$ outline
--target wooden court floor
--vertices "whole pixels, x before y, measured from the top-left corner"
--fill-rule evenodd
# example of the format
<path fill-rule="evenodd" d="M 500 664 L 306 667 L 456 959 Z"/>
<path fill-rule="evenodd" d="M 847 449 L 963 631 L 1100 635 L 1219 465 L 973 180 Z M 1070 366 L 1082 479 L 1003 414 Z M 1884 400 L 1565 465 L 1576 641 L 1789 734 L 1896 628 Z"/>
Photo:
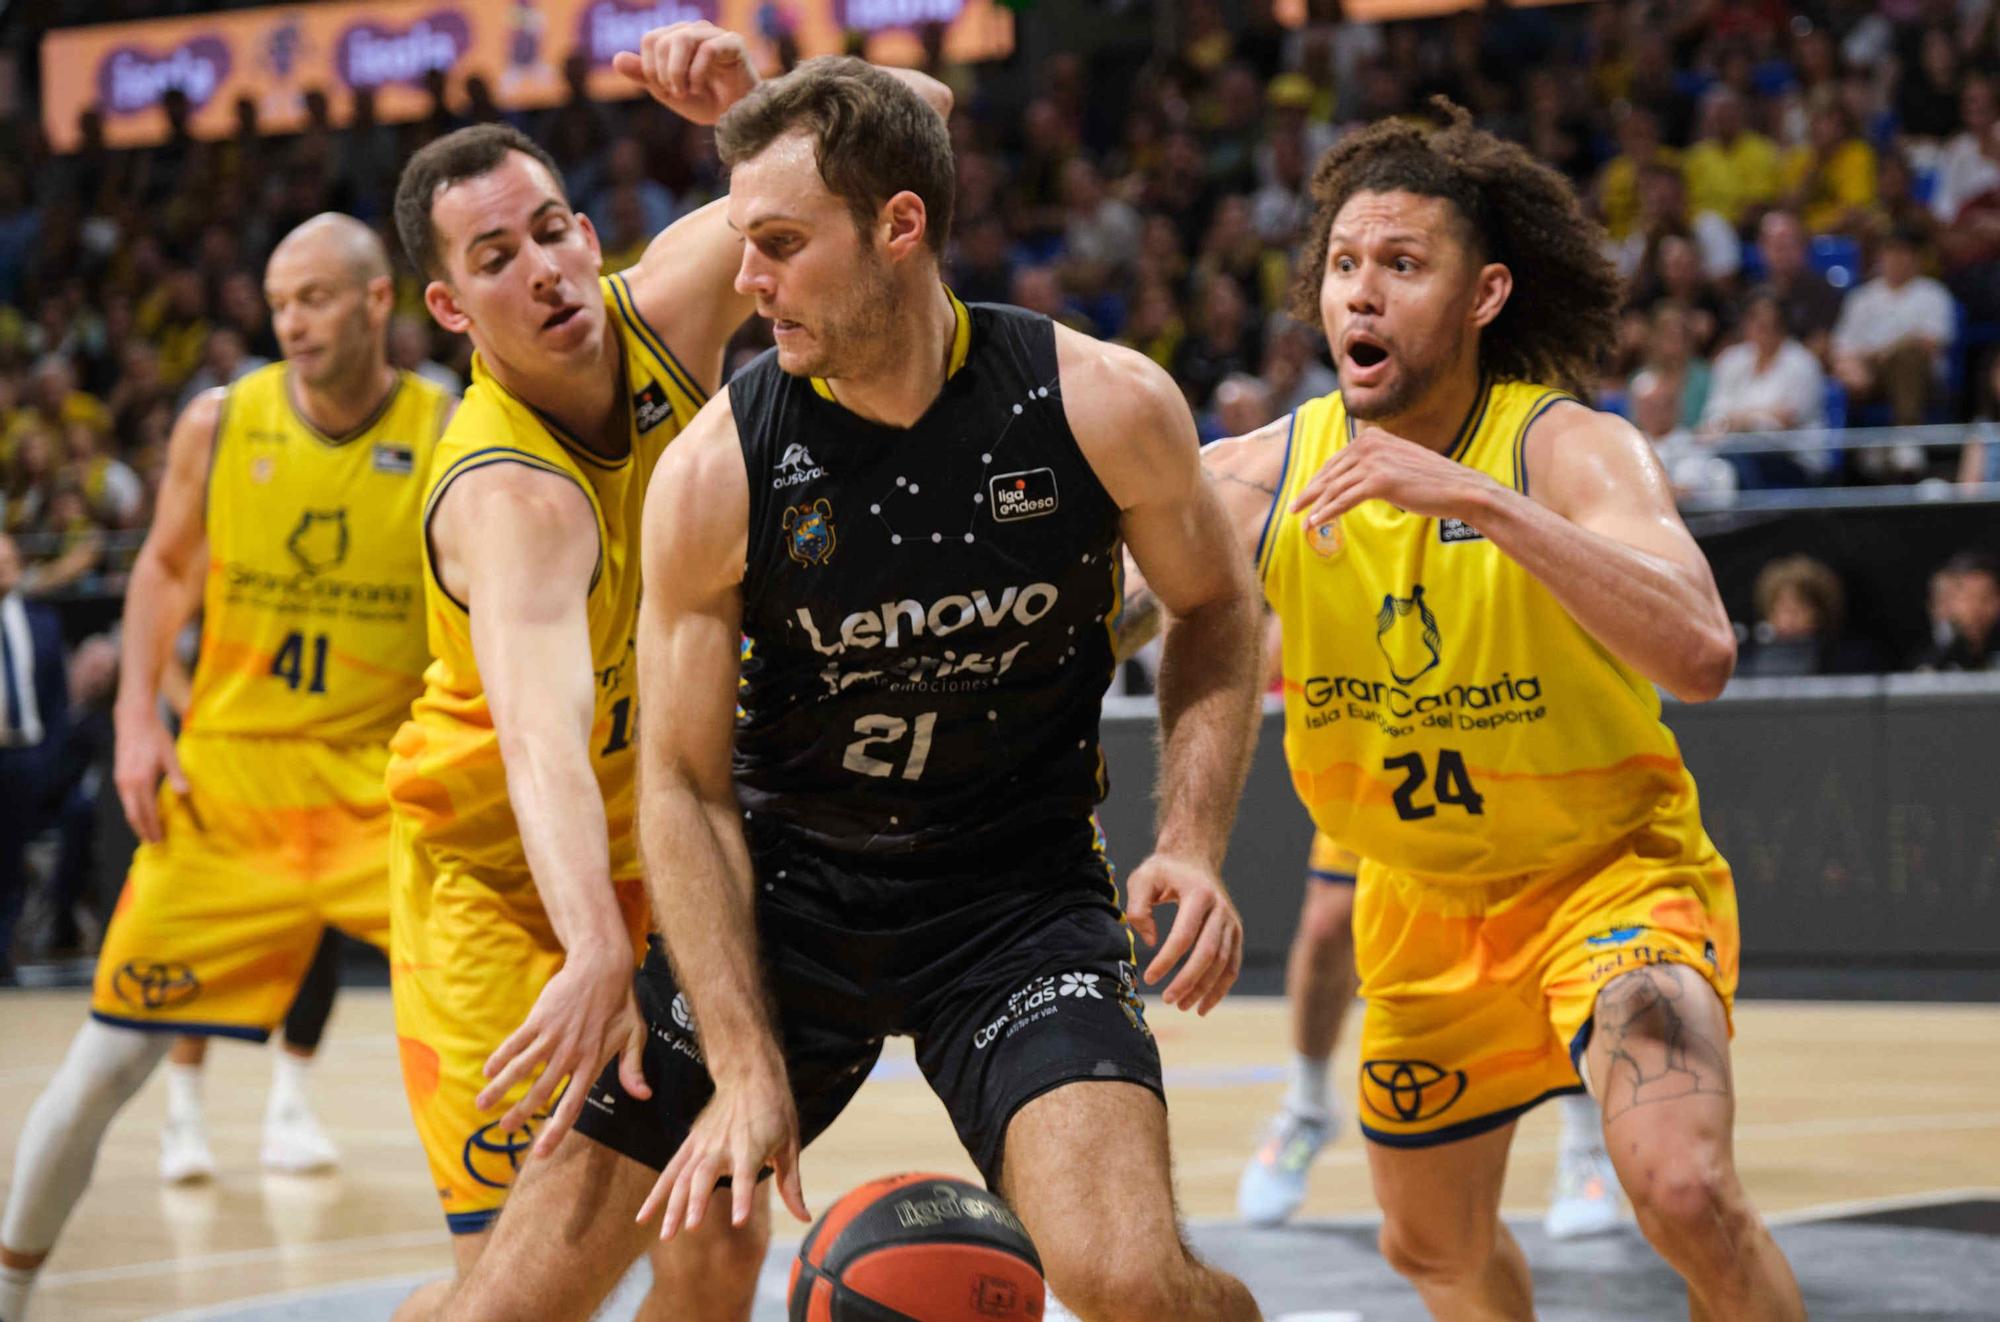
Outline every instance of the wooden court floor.
<path fill-rule="evenodd" d="M 316 1074 L 314 1100 L 346 1156 L 339 1172 L 317 1177 L 264 1176 L 255 1163 L 268 1058 L 257 1048 L 221 1041 L 211 1052 L 206 1097 L 221 1176 L 209 1186 L 166 1189 L 154 1177 L 164 1090 L 157 1077 L 112 1127 L 88 1193 L 43 1275 L 34 1322 L 112 1322 L 321 1285 L 445 1270 L 448 1244 L 402 1098 L 386 990 L 353 990 L 342 996 Z M 2000 1006 L 1754 1003 L 1739 1007 L 1739 1165 L 1760 1207 L 1780 1218 L 1834 1205 L 2000 1186 Z M 1237 1174 L 1263 1120 L 1281 1095 L 1288 1050 L 1282 1001 L 1238 997 L 1200 1021 L 1154 1005 L 1151 1016 L 1166 1061 L 1181 1197 L 1189 1218 L 1230 1218 Z M 835 1127 L 806 1155 L 803 1170 L 808 1203 L 818 1210 L 861 1179 L 896 1170 L 933 1169 L 972 1175 L 940 1108 L 916 1074 L 906 1044 L 892 1043 L 882 1068 Z M 0 1184 L 11 1180 L 15 1145 L 26 1110 L 53 1072 L 86 1006 L 82 992 L 0 993 Z M 1349 1116 L 1347 1130 L 1315 1167 L 1306 1217 L 1371 1212 L 1364 1156 Z M 1557 1125 L 1548 1107 L 1522 1121 L 1505 1199 L 1510 1212 L 1537 1213 L 1545 1200 Z M 1353 1074 L 1352 1024 L 1338 1076 Z"/>

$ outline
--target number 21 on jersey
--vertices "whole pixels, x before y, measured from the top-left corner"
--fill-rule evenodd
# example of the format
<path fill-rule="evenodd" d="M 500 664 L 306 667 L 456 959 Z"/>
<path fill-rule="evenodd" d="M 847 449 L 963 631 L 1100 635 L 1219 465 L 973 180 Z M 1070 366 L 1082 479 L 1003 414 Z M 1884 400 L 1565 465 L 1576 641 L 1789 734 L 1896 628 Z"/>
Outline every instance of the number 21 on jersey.
<path fill-rule="evenodd" d="M 873 754 L 873 748 L 900 755 L 906 736 L 910 736 L 907 756 L 903 758 L 900 774 L 902 779 L 914 781 L 921 777 L 930 752 L 937 712 L 926 712 L 917 716 L 913 723 L 896 716 L 877 714 L 862 716 L 854 722 L 853 730 L 858 737 L 847 745 L 842 765 L 845 769 L 866 776 L 884 778 L 899 774 L 896 763 Z"/>

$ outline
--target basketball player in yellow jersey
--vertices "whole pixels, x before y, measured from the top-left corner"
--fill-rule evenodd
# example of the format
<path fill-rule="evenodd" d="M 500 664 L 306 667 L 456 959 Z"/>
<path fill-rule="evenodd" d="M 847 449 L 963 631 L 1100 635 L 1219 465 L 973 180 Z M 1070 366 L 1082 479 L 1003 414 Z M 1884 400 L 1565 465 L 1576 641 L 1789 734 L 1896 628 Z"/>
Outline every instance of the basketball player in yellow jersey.
<path fill-rule="evenodd" d="M 263 1039 L 284 1016 L 328 924 L 387 947 L 389 810 L 382 783 L 390 738 L 417 693 L 428 654 L 421 625 L 422 567 L 416 528 L 434 447 L 454 401 L 434 385 L 388 366 L 384 346 L 393 298 L 389 258 L 371 231 L 348 216 L 309 219 L 275 248 L 264 281 L 286 359 L 198 397 L 175 423 L 157 515 L 134 569 L 123 621 L 122 681 L 116 711 L 118 792 L 141 843 L 100 953 L 90 1018 L 24 1127 L 0 1238 L 0 1318 L 20 1322 L 28 1283 L 83 1189 L 105 1128 L 180 1033 Z M 174 638 L 199 604 L 204 620 L 189 709 L 178 743 L 161 723 L 156 698 Z"/>
<path fill-rule="evenodd" d="M 1694 784 L 1661 717 L 1656 685 L 1688 701 L 1714 697 L 1734 667 L 1733 639 L 1708 567 L 1645 440 L 1623 421 L 1584 406 L 1557 386 L 1583 377 L 1613 333 L 1621 289 L 1561 177 L 1452 112 L 1445 126 L 1384 122 L 1342 141 L 1317 166 L 1313 239 L 1302 259 L 1294 315 L 1323 321 L 1342 387 L 1255 434 L 1211 447 L 1207 461 L 1283 624 L 1287 754 L 1296 788 L 1320 830 L 1362 855 L 1353 925 L 1365 1013 L 1359 1098 L 1387 1256 L 1440 1319 L 1524 1319 L 1533 1316 L 1528 1265 L 1497 1213 L 1515 1118 L 1547 1096 L 1589 1085 L 1601 1103 L 1606 1146 L 1645 1235 L 1687 1281 L 1693 1318 L 1802 1319 L 1800 1291 L 1733 1169 L 1730 1017 L 1739 949 L 1731 873 L 1701 827 Z"/>
<path fill-rule="evenodd" d="M 557 1092 L 563 1078 L 591 1079 L 621 1051 L 629 1081 L 644 1093 L 633 975 L 649 924 L 634 830 L 635 634 L 639 593 L 638 534 L 646 484 L 661 453 L 720 383 L 724 344 L 753 308 L 733 287 L 742 247 L 719 202 L 676 223 L 626 273 L 603 278 L 596 232 L 569 204 L 555 162 L 534 142 L 502 126 L 478 126 L 446 136 L 411 157 L 397 186 L 397 230 L 414 264 L 430 278 L 425 300 L 439 324 L 470 336 L 477 350 L 466 402 L 443 441 L 425 502 L 426 610 L 434 660 L 410 719 L 396 738 L 388 782 L 395 812 L 393 985 L 406 1091 L 453 1237 L 461 1277 L 472 1268 L 523 1158 L 586 1161 L 591 1144 L 556 1145 L 584 1103 L 586 1086 Z M 703 22 L 657 29 L 617 64 L 669 109 L 709 124 L 757 82 L 741 38 Z M 723 1224 L 654 1262 L 654 1305 L 676 1319 L 734 1315 L 750 1305 L 699 1286 L 744 1277 L 735 1260 L 762 1261 L 763 1223 L 736 1235 Z M 448 1282 L 415 1295 L 398 1316 L 517 1316 L 519 1296 L 453 1296 Z M 505 1269 L 487 1279 L 503 1293 L 514 1285 Z M 616 1250 L 578 1242 L 576 1253 Z M 636 1226 L 631 1251 L 651 1237 Z"/>

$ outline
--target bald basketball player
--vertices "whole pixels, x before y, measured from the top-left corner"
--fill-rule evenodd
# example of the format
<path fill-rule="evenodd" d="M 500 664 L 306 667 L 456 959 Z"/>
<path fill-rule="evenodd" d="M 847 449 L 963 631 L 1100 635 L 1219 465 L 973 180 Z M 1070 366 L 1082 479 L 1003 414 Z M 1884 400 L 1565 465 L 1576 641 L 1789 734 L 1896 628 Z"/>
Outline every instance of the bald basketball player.
<path fill-rule="evenodd" d="M 387 743 L 417 693 L 427 660 L 418 515 L 433 448 L 455 403 L 444 390 L 387 364 L 384 344 L 393 301 L 389 256 L 366 225 L 331 213 L 304 222 L 276 247 L 264 283 L 285 359 L 195 398 L 175 424 L 157 515 L 135 565 L 123 619 L 122 685 L 115 708 L 117 789 L 140 844 L 101 951 L 89 1018 L 25 1123 L 0 1232 L 0 1320 L 21 1322 L 35 1277 L 86 1185 L 104 1132 L 180 1033 L 264 1041 L 286 1011 L 328 925 L 385 948 L 389 937 Z M 164 726 L 156 701 L 173 639 L 200 605 L 204 630 L 186 720 L 177 741 Z"/>

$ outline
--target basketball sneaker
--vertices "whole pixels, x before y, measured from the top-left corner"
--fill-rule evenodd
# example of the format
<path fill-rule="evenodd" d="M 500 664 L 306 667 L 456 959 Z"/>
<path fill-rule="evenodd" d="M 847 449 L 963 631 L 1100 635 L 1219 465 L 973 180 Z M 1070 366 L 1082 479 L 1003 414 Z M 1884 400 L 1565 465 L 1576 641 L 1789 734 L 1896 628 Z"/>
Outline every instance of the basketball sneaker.
<path fill-rule="evenodd" d="M 158 1175 L 164 1184 L 182 1184 L 211 1180 L 216 1174 L 216 1164 L 206 1134 L 202 1116 L 199 1112 L 176 1114 L 170 1112 L 162 1127 Z"/>
<path fill-rule="evenodd" d="M 1616 1229 L 1622 1217 L 1621 1194 L 1616 1171 L 1601 1141 L 1583 1142 L 1564 1141 L 1559 1147 L 1552 1199 L 1544 1221 L 1545 1232 L 1552 1240 L 1567 1240 L 1603 1234 Z"/>
<path fill-rule="evenodd" d="M 1239 1216 L 1254 1226 L 1277 1226 L 1288 1220 L 1305 1201 L 1308 1169 L 1332 1135 L 1335 1118 L 1330 1114 L 1311 1115 L 1285 1107 L 1270 1122 L 1264 1138 L 1244 1170 L 1238 1189 Z"/>
<path fill-rule="evenodd" d="M 264 1168 L 281 1173 L 300 1174 L 329 1169 L 338 1163 L 339 1151 L 303 1098 L 294 1098 L 268 1107 L 265 1118 L 261 1154 Z"/>

